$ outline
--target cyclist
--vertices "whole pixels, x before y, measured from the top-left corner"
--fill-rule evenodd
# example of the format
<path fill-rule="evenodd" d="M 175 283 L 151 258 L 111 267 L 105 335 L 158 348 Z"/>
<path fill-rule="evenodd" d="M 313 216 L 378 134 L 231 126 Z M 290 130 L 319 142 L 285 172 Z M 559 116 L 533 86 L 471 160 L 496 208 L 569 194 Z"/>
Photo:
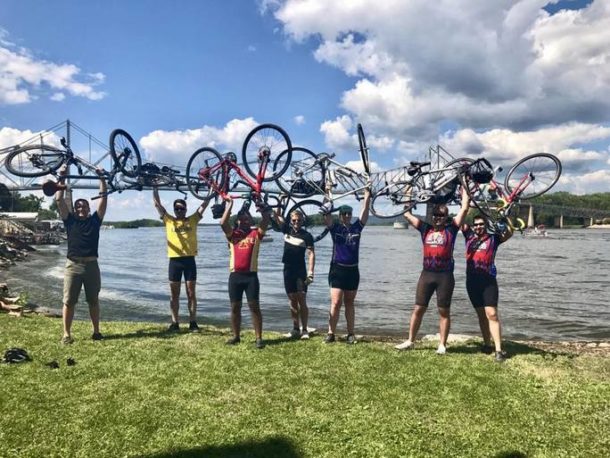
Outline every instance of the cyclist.
<path fill-rule="evenodd" d="M 74 202 L 73 211 L 69 208 L 64 195 L 65 186 L 59 187 L 54 197 L 62 220 L 66 228 L 68 245 L 67 258 L 64 273 L 64 283 L 62 317 L 63 321 L 63 336 L 61 340 L 63 344 L 72 344 L 71 328 L 76 304 L 83 286 L 85 290 L 86 300 L 89 306 L 90 316 L 93 328 L 92 340 L 103 340 L 99 327 L 100 318 L 99 295 L 101 287 L 101 276 L 98 263 L 98 250 L 100 229 L 107 207 L 107 184 L 102 174 L 103 170 L 97 169 L 100 179 L 99 190 L 100 198 L 95 212 L 91 215 L 89 203 L 86 199 L 78 199 Z M 68 168 L 64 165 L 59 172 L 60 176 L 65 176 Z"/>
<path fill-rule="evenodd" d="M 291 338 L 309 339 L 308 325 L 308 309 L 306 301 L 307 286 L 313 282 L 315 262 L 314 240 L 311 234 L 303 228 L 304 218 L 303 214 L 297 210 L 290 213 L 289 221 L 285 221 L 277 209 L 273 214 L 274 219 L 281 228 L 284 235 L 284 250 L 282 260 L 284 266 L 283 273 L 285 290 L 287 294 L 294 327 L 290 333 Z M 306 270 L 305 256 L 307 252 L 307 268 Z"/>
<path fill-rule="evenodd" d="M 501 224 L 502 233 L 487 233 L 488 222 L 482 215 L 476 215 L 473 220 L 472 229 L 466 223 L 462 228 L 466 243 L 466 287 L 471 302 L 477 314 L 480 328 L 484 342 L 483 347 L 483 352 L 492 353 L 491 338 L 495 345 L 495 360 L 500 363 L 508 357 L 501 347 L 501 326 L 497 310 L 499 293 L 496 277 L 497 270 L 494 262 L 496 253 L 500 244 L 508 240 L 513 234 L 513 230 L 510 224 Z"/>
<path fill-rule="evenodd" d="M 182 278 L 184 277 L 189 313 L 189 332 L 200 332 L 197 322 L 197 309 L 196 286 L 197 271 L 195 257 L 198 251 L 197 236 L 197 227 L 209 202 L 205 200 L 192 215 L 186 217 L 187 205 L 185 199 L 176 199 L 173 204 L 175 216 L 170 215 L 162 204 L 159 196 L 158 187 L 153 187 L 153 203 L 165 225 L 167 242 L 167 251 L 169 260 L 168 275 L 171 296 L 170 301 L 171 323 L 167 328 L 168 332 L 179 332 L 179 303 Z"/>
<path fill-rule="evenodd" d="M 470 199 L 465 187 L 461 190 L 461 207 L 458 213 L 451 222 L 447 223 L 448 209 L 445 204 L 434 205 L 432 213 L 432 224 L 428 224 L 412 214 L 410 208 L 404 215 L 405 219 L 416 229 L 420 232 L 423 245 L 423 268 L 417 286 L 415 305 L 411 317 L 409 327 L 409 338 L 404 342 L 394 347 L 399 350 L 405 350 L 413 348 L 418 331 L 432 295 L 436 292 L 437 304 L 440 317 L 439 323 L 440 331 L 440 343 L 437 350 L 437 354 L 445 354 L 450 325 L 450 305 L 455 283 L 453 272 L 454 268 L 453 252 L 457 233 L 468 211 Z"/>
<path fill-rule="evenodd" d="M 354 303 L 359 284 L 359 277 L 358 259 L 361 233 L 368 220 L 371 197 L 370 187 L 364 190 L 364 200 L 359 219 L 351 223 L 353 208 L 347 205 L 339 206 L 339 221 L 335 223 L 329 211 L 325 211 L 324 217 L 326 225 L 329 229 L 333 242 L 333 248 L 329 274 L 329 281 L 331 301 L 328 332 L 324 343 L 332 343 L 336 340 L 335 333 L 342 304 L 345 304 L 345 315 L 347 327 L 347 344 L 357 343 L 354 332 L 355 318 L 355 310 Z"/>
<path fill-rule="evenodd" d="M 233 201 L 229 195 L 224 198 L 226 206 L 220 222 L 222 228 L 228 241 L 230 252 L 230 271 L 228 285 L 229 295 L 231 306 L 231 325 L 233 333 L 233 337 L 227 341 L 227 345 L 235 345 L 240 343 L 241 317 L 241 311 L 243 295 L 245 293 L 251 313 L 255 334 L 255 347 L 261 349 L 265 346 L 262 337 L 262 313 L 260 308 L 259 297 L 260 285 L 257 273 L 259 248 L 261 240 L 265 233 L 270 220 L 270 212 L 267 208 L 261 209 L 262 219 L 258 227 L 253 227 L 254 220 L 248 210 L 244 208 L 238 213 L 235 227 L 231 226 L 230 219 Z"/>

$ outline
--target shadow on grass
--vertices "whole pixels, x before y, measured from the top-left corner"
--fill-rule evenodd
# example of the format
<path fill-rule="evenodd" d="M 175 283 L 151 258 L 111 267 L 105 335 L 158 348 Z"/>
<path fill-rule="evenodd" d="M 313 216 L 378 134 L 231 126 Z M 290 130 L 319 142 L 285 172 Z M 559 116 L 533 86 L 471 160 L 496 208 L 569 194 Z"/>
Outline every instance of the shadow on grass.
<path fill-rule="evenodd" d="M 495 458 L 527 458 L 527 456 L 525 453 L 518 451 L 505 451 L 497 454 L 492 457 Z"/>
<path fill-rule="evenodd" d="M 148 456 L 148 458 L 183 458 L 210 457 L 227 458 L 232 457 L 239 458 L 243 457 L 262 458 L 276 457 L 295 458 L 300 458 L 302 455 L 297 449 L 293 442 L 283 437 L 274 437 L 263 440 L 257 441 L 249 441 L 228 445 L 215 445 L 205 446 L 188 449 L 170 451 Z"/>
<path fill-rule="evenodd" d="M 538 355 L 547 358 L 553 359 L 560 356 L 569 357 L 573 357 L 574 353 L 566 352 L 551 351 L 539 348 L 533 345 L 529 345 L 524 343 L 511 341 L 503 341 L 503 350 L 507 352 L 509 358 L 520 355 Z M 447 349 L 449 353 L 476 354 L 482 354 L 482 347 L 481 343 L 472 342 L 457 346 L 451 346 Z"/>

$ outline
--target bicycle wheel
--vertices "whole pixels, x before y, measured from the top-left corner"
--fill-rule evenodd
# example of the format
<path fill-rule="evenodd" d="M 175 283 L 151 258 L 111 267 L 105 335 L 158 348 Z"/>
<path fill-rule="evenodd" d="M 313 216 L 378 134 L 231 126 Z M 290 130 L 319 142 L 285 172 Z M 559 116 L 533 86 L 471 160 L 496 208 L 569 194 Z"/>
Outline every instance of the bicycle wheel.
<path fill-rule="evenodd" d="M 296 198 L 303 198 L 310 197 L 317 193 L 324 194 L 325 169 L 318 159 L 317 155 L 308 149 L 300 147 L 294 147 L 292 150 L 292 157 L 289 163 L 288 174 L 284 173 L 275 180 L 281 191 Z M 288 149 L 279 155 L 276 159 L 273 166 L 274 173 L 283 167 L 288 155 Z"/>
<path fill-rule="evenodd" d="M 360 123 L 357 126 L 357 131 L 359 144 L 359 148 L 361 160 L 366 174 L 370 176 L 370 167 L 369 154 L 363 129 Z"/>
<path fill-rule="evenodd" d="M 197 198 L 201 200 L 208 200 L 217 195 L 216 189 L 224 189 L 224 182 L 223 167 L 218 165 L 223 162 L 222 156 L 215 149 L 208 147 L 204 147 L 197 150 L 190 158 L 187 164 L 186 174 L 189 191 Z"/>
<path fill-rule="evenodd" d="M 416 202 L 414 198 L 407 195 L 408 183 L 395 183 L 387 186 L 379 190 L 372 199 L 371 206 L 371 211 L 376 217 L 383 218 L 394 218 L 405 213 L 406 211 L 411 209 L 415 206 Z"/>
<path fill-rule="evenodd" d="M 44 145 L 32 145 L 23 147 L 13 151 L 6 156 L 5 165 L 7 170 L 14 175 L 24 177 L 38 177 L 46 175 L 56 171 L 64 162 L 65 158 L 65 153 L 61 150 L 55 147 L 42 144 Z"/>
<path fill-rule="evenodd" d="M 285 172 L 289 166 L 292 154 L 292 145 L 288 134 L 279 126 L 272 124 L 262 124 L 253 129 L 247 136 L 244 142 L 242 150 L 242 158 L 245 169 L 250 176 L 256 179 L 261 172 L 262 160 L 265 156 L 267 163 L 262 178 L 266 182 L 275 180 Z M 273 166 L 277 158 L 282 152 L 287 152 L 286 156 L 279 168 L 274 170 Z"/>
<path fill-rule="evenodd" d="M 116 129 L 111 132 L 109 141 L 110 147 L 110 153 L 116 167 L 125 175 L 129 177 L 136 177 L 139 175 L 142 162 L 139 150 L 135 142 L 128 132 L 122 129 Z"/>
<path fill-rule="evenodd" d="M 324 238 L 327 234 L 329 230 L 325 224 L 323 215 L 320 214 L 320 209 L 323 204 L 318 201 L 309 199 L 311 200 L 304 200 L 291 207 L 286 214 L 284 218 L 288 218 L 293 211 L 300 211 L 304 216 L 303 228 L 312 234 L 315 243 L 316 242 Z"/>
<path fill-rule="evenodd" d="M 562 168 L 560 161 L 556 156 L 546 153 L 538 153 L 526 157 L 517 162 L 508 172 L 504 184 L 506 189 L 511 193 L 516 189 L 518 194 L 518 198 L 525 200 L 539 196 L 550 190 L 558 180 L 561 174 Z"/>

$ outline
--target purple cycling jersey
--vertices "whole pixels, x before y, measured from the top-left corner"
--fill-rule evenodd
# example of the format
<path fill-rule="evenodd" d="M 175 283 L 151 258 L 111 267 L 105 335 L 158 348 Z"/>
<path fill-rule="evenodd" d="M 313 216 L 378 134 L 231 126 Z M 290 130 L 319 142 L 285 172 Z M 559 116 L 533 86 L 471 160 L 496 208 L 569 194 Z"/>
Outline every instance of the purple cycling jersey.
<path fill-rule="evenodd" d="M 347 226 L 336 222 L 330 227 L 330 232 L 333 242 L 333 248 L 332 263 L 349 266 L 358 265 L 359 247 L 362 231 L 364 227 L 359 218 L 355 222 Z"/>

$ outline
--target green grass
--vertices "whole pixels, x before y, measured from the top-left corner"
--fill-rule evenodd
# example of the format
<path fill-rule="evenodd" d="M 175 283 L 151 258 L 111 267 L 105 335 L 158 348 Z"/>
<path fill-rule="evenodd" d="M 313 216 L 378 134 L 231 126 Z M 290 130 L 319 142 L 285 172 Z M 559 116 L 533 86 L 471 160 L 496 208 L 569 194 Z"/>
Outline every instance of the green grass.
<path fill-rule="evenodd" d="M 61 321 L 42 317 L 15 318 L 0 314 L 0 350 L 22 346 L 34 357 L 31 363 L 0 366 L 0 456 L 63 457 L 81 456 L 102 457 L 138 456 L 159 457 L 217 456 L 296 457 L 514 456 L 585 457 L 607 456 L 610 445 L 610 361 L 602 356 L 559 355 L 512 343 L 506 348 L 515 355 L 504 364 L 496 364 L 491 357 L 478 353 L 475 342 L 453 346 L 445 357 L 436 356 L 432 347 L 421 346 L 413 352 L 396 352 L 389 343 L 361 342 L 352 347 L 340 342 L 325 346 L 319 336 L 306 342 L 285 340 L 276 334 L 267 333 L 267 348 L 256 351 L 252 334 L 245 333 L 241 346 L 226 347 L 227 331 L 207 326 L 202 334 L 164 335 L 162 325 L 143 323 L 103 323 L 104 342 L 90 341 L 90 323 L 76 322 L 74 328 L 75 343 L 69 347 L 59 344 Z M 61 367 L 53 371 L 44 364 L 55 359 Z M 78 364 L 66 367 L 66 357 L 73 357 Z"/>

